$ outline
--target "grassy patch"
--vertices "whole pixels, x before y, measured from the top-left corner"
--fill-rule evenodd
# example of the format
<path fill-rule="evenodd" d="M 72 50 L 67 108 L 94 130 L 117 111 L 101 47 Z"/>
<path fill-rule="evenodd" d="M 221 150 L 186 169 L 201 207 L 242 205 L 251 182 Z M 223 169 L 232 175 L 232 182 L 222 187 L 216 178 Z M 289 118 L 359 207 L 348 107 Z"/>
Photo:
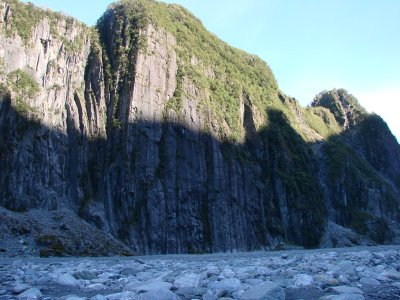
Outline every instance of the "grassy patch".
<path fill-rule="evenodd" d="M 40 90 L 39 85 L 35 79 L 31 75 L 20 69 L 10 72 L 7 76 L 7 83 L 12 89 L 19 97 L 34 98 L 38 94 Z"/>

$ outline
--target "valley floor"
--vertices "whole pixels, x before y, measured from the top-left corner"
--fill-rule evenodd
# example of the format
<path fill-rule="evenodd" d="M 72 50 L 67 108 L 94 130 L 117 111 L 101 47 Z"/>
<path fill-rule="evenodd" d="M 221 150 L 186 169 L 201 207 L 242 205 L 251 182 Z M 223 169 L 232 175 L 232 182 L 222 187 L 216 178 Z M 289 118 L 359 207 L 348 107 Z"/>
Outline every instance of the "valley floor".
<path fill-rule="evenodd" d="M 400 246 L 381 246 L 375 247 L 345 248 L 285 251 L 195 255 L 176 255 L 132 257 L 90 258 L 28 258 L 16 259 L 6 258 L 0 259 L 0 299 L 67 299 L 71 300 L 84 299 L 128 299 L 164 300 L 173 299 L 202 299 L 206 300 L 219 299 L 332 299 L 336 300 L 351 299 L 400 299 Z"/>

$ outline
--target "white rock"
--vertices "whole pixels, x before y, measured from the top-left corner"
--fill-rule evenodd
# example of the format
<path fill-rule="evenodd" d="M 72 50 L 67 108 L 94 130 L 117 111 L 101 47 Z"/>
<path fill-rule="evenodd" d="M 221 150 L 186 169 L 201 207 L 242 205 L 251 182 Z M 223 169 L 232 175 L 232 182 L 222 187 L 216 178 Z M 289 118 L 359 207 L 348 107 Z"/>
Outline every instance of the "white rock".
<path fill-rule="evenodd" d="M 97 295 L 96 295 L 90 298 L 90 300 L 106 300 L 108 299 L 104 296 L 99 294 Z"/>
<path fill-rule="evenodd" d="M 95 284 L 90 284 L 84 287 L 85 290 L 90 291 L 96 291 L 101 290 L 106 288 L 106 287 L 104 284 L 100 283 L 93 283 Z"/>
<path fill-rule="evenodd" d="M 29 289 L 30 287 L 31 289 L 31 286 L 26 284 L 21 283 L 17 283 L 13 288 L 13 293 L 15 294 L 19 294 Z"/>
<path fill-rule="evenodd" d="M 338 265 L 333 268 L 333 271 L 338 275 L 344 274 L 349 275 L 351 275 L 355 274 L 355 270 L 351 261 L 345 261 L 347 260 L 340 262 Z"/>
<path fill-rule="evenodd" d="M 355 287 L 343 286 L 336 286 L 338 287 L 333 287 L 331 288 L 337 292 L 344 294 L 363 294 L 363 291 L 360 289 Z"/>
<path fill-rule="evenodd" d="M 328 298 L 326 299 L 333 300 L 365 300 L 364 296 L 360 294 L 345 293 L 340 295 L 335 295 Z"/>
<path fill-rule="evenodd" d="M 299 287 L 305 287 L 309 286 L 313 284 L 313 277 L 309 275 L 305 274 L 297 274 L 293 279 L 294 283 L 293 281 L 294 286 Z"/>
<path fill-rule="evenodd" d="M 196 288 L 200 286 L 202 278 L 202 274 L 186 273 L 188 274 L 184 274 L 176 278 L 173 285 L 179 288 Z"/>
<path fill-rule="evenodd" d="M 239 279 L 233 278 L 227 278 L 220 281 L 215 281 L 208 283 L 208 287 L 214 290 L 224 290 L 229 292 L 233 292 L 239 290 L 241 287 L 241 283 Z"/>
<path fill-rule="evenodd" d="M 85 270 L 81 270 L 76 272 L 72 275 L 77 279 L 88 280 L 93 280 L 97 278 L 95 274 L 89 271 Z"/>
<path fill-rule="evenodd" d="M 388 277 L 384 276 L 383 275 L 372 270 L 367 270 L 361 273 L 360 272 L 360 276 L 365 277 L 370 277 L 380 281 L 390 281 L 390 279 Z"/>
<path fill-rule="evenodd" d="M 141 281 L 146 281 L 150 280 L 155 277 L 154 276 L 152 273 L 148 272 L 141 272 L 136 275 L 136 278 Z"/>
<path fill-rule="evenodd" d="M 168 282 L 158 281 L 148 281 L 146 282 L 142 282 L 138 283 L 136 282 L 132 283 L 128 283 L 124 288 L 124 291 L 129 291 L 144 292 L 162 289 L 167 289 L 169 290 L 172 286 L 172 284 Z"/>
<path fill-rule="evenodd" d="M 363 266 L 359 266 L 355 268 L 356 273 L 357 272 L 361 272 L 365 270 L 365 267 Z"/>
<path fill-rule="evenodd" d="M 98 278 L 103 279 L 110 279 L 108 278 L 112 277 L 117 275 L 112 273 L 106 272 L 100 274 L 99 273 Z"/>
<path fill-rule="evenodd" d="M 202 300 L 217 300 L 217 298 L 213 293 L 211 290 L 208 290 L 206 294 L 203 295 Z"/>
<path fill-rule="evenodd" d="M 335 286 L 339 285 L 339 281 L 334 278 L 333 277 L 321 274 L 317 275 L 316 275 L 313 277 L 315 281 L 319 283 L 324 284 L 331 286 Z"/>
<path fill-rule="evenodd" d="M 35 288 L 30 288 L 17 296 L 17 298 L 22 299 L 26 299 L 33 300 L 38 299 L 43 296 L 39 289 Z"/>
<path fill-rule="evenodd" d="M 136 299 L 141 300 L 178 300 L 177 296 L 174 293 L 167 289 L 160 289 L 158 290 L 154 290 L 144 293 L 139 294 L 138 298 Z"/>
<path fill-rule="evenodd" d="M 245 279 L 245 283 L 251 286 L 255 286 L 260 284 L 263 283 L 263 280 L 254 278 L 250 278 L 246 280 Z"/>
<path fill-rule="evenodd" d="M 362 277 L 359 282 L 361 283 L 359 284 L 366 285 L 370 285 L 375 286 L 380 285 L 380 282 L 377 280 L 373 278 L 367 277 Z"/>
<path fill-rule="evenodd" d="M 137 298 L 136 293 L 129 291 L 124 291 L 124 292 L 107 295 L 106 298 L 109 300 L 137 300 Z"/>
<path fill-rule="evenodd" d="M 206 272 L 207 276 L 218 275 L 220 274 L 220 270 L 217 266 L 213 265 L 209 265 L 208 267 L 207 265 Z"/>
<path fill-rule="evenodd" d="M 273 272 L 274 271 L 265 267 L 258 267 L 253 271 L 252 275 L 255 276 L 260 276 L 271 275 Z"/>
<path fill-rule="evenodd" d="M 225 268 L 222 273 L 222 275 L 226 278 L 234 278 L 236 274 L 234 273 L 236 272 L 231 271 L 233 270 L 229 268 Z"/>
<path fill-rule="evenodd" d="M 70 286 L 79 287 L 80 285 L 79 281 L 74 277 L 70 274 L 68 272 L 57 277 L 55 281 L 58 284 L 66 286 Z"/>
<path fill-rule="evenodd" d="M 68 296 L 68 297 L 64 299 L 66 300 L 86 300 L 86 299 L 85 297 L 81 297 L 73 295 L 72 296 Z"/>
<path fill-rule="evenodd" d="M 343 275 L 343 274 L 338 277 L 339 282 L 343 285 L 348 285 L 350 284 L 350 280 L 348 276 L 347 275 Z"/>
<path fill-rule="evenodd" d="M 392 283 L 392 286 L 396 287 L 400 289 L 400 282 L 394 282 L 396 283 Z"/>
<path fill-rule="evenodd" d="M 244 291 L 240 298 L 242 300 L 284 300 L 285 298 L 285 293 L 283 288 L 277 284 L 272 282 L 267 282 L 269 283 L 265 283 L 255 286 L 251 287 L 246 291 Z"/>
<path fill-rule="evenodd" d="M 400 272 L 399 272 L 395 270 L 386 270 L 382 272 L 381 275 L 389 278 L 395 280 L 400 280 Z"/>
<path fill-rule="evenodd" d="M 237 269 L 236 272 L 236 277 L 243 281 L 250 278 L 252 273 L 255 271 L 255 267 L 251 266 L 246 266 L 248 267 L 242 267 Z"/>
<path fill-rule="evenodd" d="M 248 273 L 237 273 L 236 277 L 242 281 L 244 281 L 248 279 L 250 279 L 251 275 Z"/>

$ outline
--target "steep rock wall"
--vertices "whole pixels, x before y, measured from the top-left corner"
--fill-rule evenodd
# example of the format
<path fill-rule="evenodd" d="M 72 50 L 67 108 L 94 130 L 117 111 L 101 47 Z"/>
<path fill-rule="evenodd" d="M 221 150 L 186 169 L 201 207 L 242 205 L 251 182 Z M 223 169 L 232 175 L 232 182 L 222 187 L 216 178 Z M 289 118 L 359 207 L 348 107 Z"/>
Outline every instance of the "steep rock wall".
<path fill-rule="evenodd" d="M 1 15 L 6 16 L 1 24 L 0 59 L 3 65 L 1 80 L 3 88 L 1 95 L 1 132 L 3 140 L 1 186 L 2 204 L 9 209 L 22 210 L 36 207 L 50 209 L 58 209 L 62 207 L 73 208 L 79 207 L 79 200 L 82 193 L 81 181 L 87 167 L 89 138 L 105 136 L 105 108 L 104 95 L 92 97 L 91 86 L 95 81 L 85 83 L 85 79 L 93 75 L 91 68 L 86 69 L 91 47 L 91 30 L 75 20 L 49 12 L 44 12 L 32 6 L 27 7 L 20 3 L 1 1 Z M 32 24 L 26 24 L 17 17 L 21 10 L 41 17 Z M 22 39 L 20 30 L 30 25 L 31 34 Z"/>
<path fill-rule="evenodd" d="M 324 245 L 336 246 L 329 224 L 340 224 L 381 243 L 398 240 L 399 206 L 399 146 L 384 123 L 363 111 L 349 95 L 336 91 L 319 95 L 313 106 L 306 109 L 279 91 L 268 67 L 258 59 L 229 47 L 212 36 L 182 8 L 149 1 L 124 2 L 112 6 L 99 21 L 96 32 L 72 19 L 30 7 L 40 15 L 28 31 L 17 27 L 14 22 L 19 8 L 2 0 L 0 54 L 4 66 L 1 73 L 0 136 L 2 142 L 0 148 L 0 185 L 1 205 L 12 210 L 39 208 L 50 210 L 69 209 L 82 218 L 123 241 L 138 253 L 174 253 L 266 249 L 280 247 L 285 243 L 317 247 L 325 229 Z M 201 40 L 200 47 L 189 50 L 187 40 L 193 36 Z M 153 21 L 152 12 L 166 18 Z M 169 27 L 168 18 L 181 25 Z M 386 146 L 377 149 L 376 138 Z M 146 9 L 146 5 L 152 5 L 150 14 Z"/>

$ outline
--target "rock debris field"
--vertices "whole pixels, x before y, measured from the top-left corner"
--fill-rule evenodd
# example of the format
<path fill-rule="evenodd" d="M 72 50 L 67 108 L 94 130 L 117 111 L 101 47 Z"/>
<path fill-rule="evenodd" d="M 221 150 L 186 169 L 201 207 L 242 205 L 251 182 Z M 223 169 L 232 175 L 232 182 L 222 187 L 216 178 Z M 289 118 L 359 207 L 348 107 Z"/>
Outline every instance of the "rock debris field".
<path fill-rule="evenodd" d="M 274 299 L 329 299 L 333 300 L 384 299 L 400 299 L 400 246 L 372 247 L 289 251 L 194 255 L 176 255 L 133 257 L 81 258 L 45 258 L 0 259 L 0 299 L 61 299 L 76 300 L 81 299 L 104 300 L 130 299 L 157 300 L 198 299 L 210 300 L 215 299 Z"/>

